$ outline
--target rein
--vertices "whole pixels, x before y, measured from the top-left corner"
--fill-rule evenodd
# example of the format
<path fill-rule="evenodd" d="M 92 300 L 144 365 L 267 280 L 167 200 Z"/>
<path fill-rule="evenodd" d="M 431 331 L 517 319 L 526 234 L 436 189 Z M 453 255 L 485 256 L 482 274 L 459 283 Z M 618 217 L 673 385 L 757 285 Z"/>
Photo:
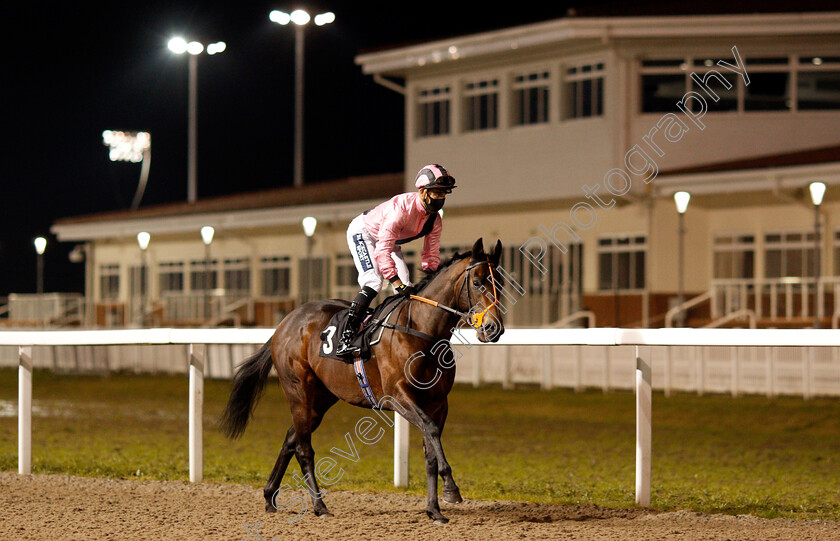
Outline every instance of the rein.
<path fill-rule="evenodd" d="M 472 327 L 477 330 L 482 327 L 485 315 L 492 307 L 498 304 L 498 296 L 496 288 L 496 280 L 488 256 L 486 261 L 490 275 L 490 279 L 493 286 L 493 302 L 482 311 L 471 314 L 456 309 L 427 298 L 414 295 L 410 295 L 411 299 L 417 300 L 441 309 L 445 311 L 461 317 L 465 317 Z M 476 262 L 465 269 L 465 274 L 456 298 L 460 298 L 469 278 L 470 271 L 475 267 L 485 262 Z M 468 304 L 472 306 L 469 287 L 467 288 Z"/>

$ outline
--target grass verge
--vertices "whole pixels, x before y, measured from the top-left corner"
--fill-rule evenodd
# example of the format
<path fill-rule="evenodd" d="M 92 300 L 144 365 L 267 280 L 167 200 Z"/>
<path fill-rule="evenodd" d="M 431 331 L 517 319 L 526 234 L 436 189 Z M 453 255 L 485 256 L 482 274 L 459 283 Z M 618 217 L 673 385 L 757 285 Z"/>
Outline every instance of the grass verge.
<path fill-rule="evenodd" d="M 654 394 L 652 507 L 663 510 L 686 509 L 693 511 L 779 517 L 840 519 L 840 399 L 816 399 L 677 395 L 669 398 Z M 624 507 L 634 506 L 634 396 L 629 393 L 573 392 L 566 390 L 475 388 L 457 385 L 450 396 L 450 412 L 443 438 L 444 448 L 464 497 Z M 112 375 L 108 377 L 58 375 L 44 371 L 34 372 L 33 472 L 92 476 L 166 480 L 187 479 L 187 376 Z M 276 459 L 282 439 L 292 420 L 276 380 L 270 384 L 243 439 L 229 442 L 214 427 L 228 397 L 229 381 L 205 381 L 205 481 L 263 485 Z M 393 456 L 392 431 L 373 445 L 363 445 L 353 433 L 357 419 L 371 412 L 337 403 L 313 437 L 317 460 L 335 446 L 346 450 L 345 435 L 349 432 L 360 456 L 357 462 L 334 456 L 345 474 L 332 488 L 425 493 L 422 441 L 417 430 L 411 432 L 410 486 L 405 490 L 392 487 Z M 0 368 L 0 470 L 17 469 L 17 371 Z M 294 460 L 285 479 L 300 470 Z"/>

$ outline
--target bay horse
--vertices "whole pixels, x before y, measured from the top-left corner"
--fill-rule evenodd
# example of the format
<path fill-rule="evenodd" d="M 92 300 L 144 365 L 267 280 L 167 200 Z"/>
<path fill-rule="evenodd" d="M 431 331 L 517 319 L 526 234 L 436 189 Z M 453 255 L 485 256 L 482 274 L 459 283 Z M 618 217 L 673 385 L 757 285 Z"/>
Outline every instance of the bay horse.
<path fill-rule="evenodd" d="M 395 323 L 404 329 L 385 329 L 378 344 L 371 347 L 371 357 L 365 364 L 370 386 L 375 397 L 383 397 L 376 406 L 381 410 L 393 411 L 396 407 L 407 421 L 422 430 L 426 463 L 427 485 L 426 515 L 437 523 L 449 522 L 441 513 L 438 501 L 438 473 L 444 482 L 443 499 L 449 504 L 463 501 L 443 451 L 440 439 L 448 413 L 447 396 L 453 386 L 455 373 L 454 358 L 450 363 L 431 353 L 445 341 L 449 354 L 448 343 L 464 316 L 475 329 L 481 342 L 497 342 L 504 329 L 497 292 L 503 285 L 495 268 L 499 263 L 503 245 L 498 240 L 491 254 L 485 253 L 480 237 L 469 252 L 455 255 L 418 283 L 412 300 L 402 300 L 394 311 Z M 233 379 L 231 395 L 219 423 L 220 430 L 230 439 L 241 437 L 263 391 L 272 366 L 276 371 L 292 414 L 293 424 L 288 430 L 277 460 L 264 488 L 267 513 L 277 510 L 274 499 L 292 456 L 296 457 L 304 477 L 316 516 L 331 516 L 319 492 L 311 437 L 329 408 L 340 400 L 364 408 L 372 408 L 363 393 L 352 365 L 319 355 L 320 335 L 334 314 L 348 306 L 346 300 L 309 301 L 290 312 L 280 323 L 269 341 L 239 366 Z"/>

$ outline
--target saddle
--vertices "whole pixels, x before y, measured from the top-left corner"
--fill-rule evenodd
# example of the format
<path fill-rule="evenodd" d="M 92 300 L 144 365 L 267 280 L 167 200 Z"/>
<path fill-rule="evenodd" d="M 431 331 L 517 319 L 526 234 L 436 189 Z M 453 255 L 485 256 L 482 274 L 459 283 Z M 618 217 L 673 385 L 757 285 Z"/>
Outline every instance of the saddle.
<path fill-rule="evenodd" d="M 398 294 L 385 299 L 380 305 L 373 309 L 368 310 L 351 344 L 360 349 L 359 358 L 366 360 L 370 358 L 370 348 L 379 342 L 394 309 L 398 306 L 401 298 Z M 321 343 L 319 350 L 319 356 L 338 360 L 350 364 L 354 362 L 353 356 L 348 354 L 340 356 L 335 353 L 340 339 L 347 324 L 349 307 L 336 312 L 320 335 Z"/>

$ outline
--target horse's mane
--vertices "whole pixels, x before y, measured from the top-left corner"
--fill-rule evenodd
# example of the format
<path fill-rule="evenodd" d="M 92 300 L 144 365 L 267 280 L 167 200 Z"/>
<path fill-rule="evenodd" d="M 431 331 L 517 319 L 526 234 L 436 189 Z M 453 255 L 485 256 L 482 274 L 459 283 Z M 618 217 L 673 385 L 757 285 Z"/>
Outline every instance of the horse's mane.
<path fill-rule="evenodd" d="M 463 253 L 455 253 L 447 260 L 440 263 L 435 272 L 427 273 L 425 277 L 415 284 L 415 291 L 419 292 L 424 288 L 437 276 L 454 263 L 467 257 L 471 256 L 472 252 L 468 251 Z"/>

